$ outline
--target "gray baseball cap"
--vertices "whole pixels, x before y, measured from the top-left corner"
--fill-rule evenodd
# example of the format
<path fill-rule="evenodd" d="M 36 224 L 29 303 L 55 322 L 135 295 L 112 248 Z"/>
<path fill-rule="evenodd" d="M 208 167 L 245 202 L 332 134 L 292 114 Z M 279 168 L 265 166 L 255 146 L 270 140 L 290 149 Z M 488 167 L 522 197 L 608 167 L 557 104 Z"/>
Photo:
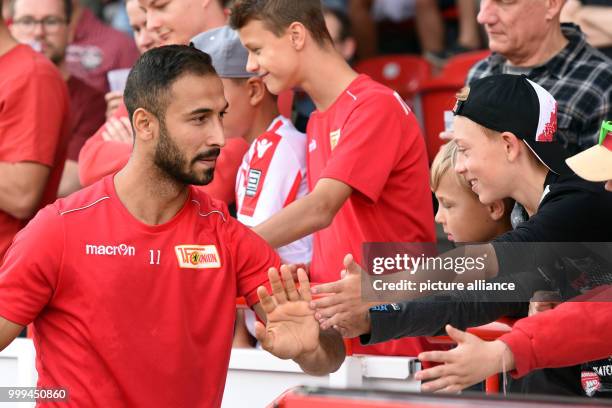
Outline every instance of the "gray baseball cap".
<path fill-rule="evenodd" d="M 257 74 L 247 72 L 246 67 L 248 59 L 248 52 L 245 47 L 241 44 L 237 32 L 228 26 L 219 27 L 199 34 L 192 39 L 192 44 L 198 49 L 210 55 L 212 60 L 212 64 L 220 77 L 229 78 L 250 78 Z"/>

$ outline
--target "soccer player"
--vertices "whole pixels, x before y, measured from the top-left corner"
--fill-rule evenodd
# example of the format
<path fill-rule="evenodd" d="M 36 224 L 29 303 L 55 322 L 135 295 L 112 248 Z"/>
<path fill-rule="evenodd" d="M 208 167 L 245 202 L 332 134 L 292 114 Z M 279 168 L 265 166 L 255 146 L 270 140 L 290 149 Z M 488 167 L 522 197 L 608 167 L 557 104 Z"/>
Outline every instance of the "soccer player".
<path fill-rule="evenodd" d="M 220 407 L 229 358 L 234 321 L 236 296 L 243 296 L 265 322 L 256 324 L 256 334 L 263 347 L 282 359 L 293 359 L 309 374 L 322 374 L 337 370 L 344 357 L 344 346 L 336 331 L 321 331 L 308 306 L 309 294 L 306 273 L 299 271 L 301 285 L 298 293 L 288 268 L 281 268 L 283 284 L 277 270 L 279 259 L 271 247 L 229 215 L 226 207 L 192 186 L 210 183 L 219 152 L 224 143 L 222 120 L 227 104 L 221 83 L 207 54 L 188 46 L 168 46 L 152 49 L 141 57 L 129 76 L 124 97 L 135 132 L 135 146 L 129 162 L 120 172 L 43 209 L 17 237 L 0 270 L 0 348 L 4 348 L 26 324 L 33 323 L 40 386 L 69 388 L 70 406 Z M 265 271 L 268 267 L 273 297 L 268 294 Z"/>

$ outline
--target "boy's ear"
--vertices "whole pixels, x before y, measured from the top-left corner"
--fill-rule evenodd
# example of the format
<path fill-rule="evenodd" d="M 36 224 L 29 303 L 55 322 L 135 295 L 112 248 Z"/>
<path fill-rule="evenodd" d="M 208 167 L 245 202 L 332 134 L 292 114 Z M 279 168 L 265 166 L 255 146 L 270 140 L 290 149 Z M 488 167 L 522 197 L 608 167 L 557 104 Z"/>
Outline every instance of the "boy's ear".
<path fill-rule="evenodd" d="M 297 52 L 303 49 L 305 43 L 307 30 L 304 25 L 298 22 L 294 22 L 286 29 L 290 37 L 291 43 L 293 47 Z"/>
<path fill-rule="evenodd" d="M 256 106 L 261 103 L 266 94 L 267 89 L 261 78 L 257 77 L 250 77 L 247 82 L 247 86 L 249 98 L 249 102 L 251 106 Z"/>
<path fill-rule="evenodd" d="M 500 221 L 506 212 L 505 204 L 503 200 L 496 200 L 491 204 L 487 205 L 487 209 L 490 217 L 493 221 Z"/>
<path fill-rule="evenodd" d="M 510 132 L 502 132 L 501 135 L 502 142 L 504 146 L 505 151 L 508 161 L 513 162 L 516 160 L 519 155 L 521 148 L 520 144 L 523 144 L 522 140 L 517 137 L 517 136 Z"/>

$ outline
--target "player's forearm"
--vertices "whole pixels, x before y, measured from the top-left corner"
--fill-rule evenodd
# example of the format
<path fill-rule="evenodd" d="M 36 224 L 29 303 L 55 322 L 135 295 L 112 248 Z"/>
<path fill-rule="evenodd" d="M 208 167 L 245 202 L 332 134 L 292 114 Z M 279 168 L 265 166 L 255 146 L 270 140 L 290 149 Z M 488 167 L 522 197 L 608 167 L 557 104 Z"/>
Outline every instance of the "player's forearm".
<path fill-rule="evenodd" d="M 5 212 L 18 219 L 29 219 L 34 215 L 40 202 L 49 173 L 49 169 L 42 165 L 34 163 L 14 163 L 0 162 L 0 210 Z"/>
<path fill-rule="evenodd" d="M 19 325 L 8 320 L 0 316 L 0 351 L 4 350 L 19 334 L 23 330 L 23 326 Z"/>
<path fill-rule="evenodd" d="M 286 207 L 265 222 L 252 229 L 273 247 L 277 248 L 288 244 L 311 234 L 326 227 L 331 223 L 333 216 L 330 209 L 321 200 L 313 199 L 313 195 L 307 195 Z"/>
<path fill-rule="evenodd" d="M 298 357 L 294 361 L 299 364 L 303 371 L 309 375 L 322 376 L 337 371 L 343 362 L 346 354 L 344 344 L 339 333 L 334 330 L 320 331 L 319 339 L 320 343 L 316 350 L 305 355 Z"/>

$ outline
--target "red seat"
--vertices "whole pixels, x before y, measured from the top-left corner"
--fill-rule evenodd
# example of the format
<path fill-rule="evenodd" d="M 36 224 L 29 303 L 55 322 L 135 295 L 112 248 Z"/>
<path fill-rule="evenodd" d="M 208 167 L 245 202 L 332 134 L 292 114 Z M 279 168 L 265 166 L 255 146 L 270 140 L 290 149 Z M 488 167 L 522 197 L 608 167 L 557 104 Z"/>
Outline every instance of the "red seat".
<path fill-rule="evenodd" d="M 438 135 L 444 130 L 444 112 L 452 110 L 454 106 L 456 93 L 463 85 L 463 83 L 442 78 L 436 78 L 424 84 L 420 91 L 418 100 L 419 106 L 419 110 L 422 121 L 429 161 L 430 165 L 441 146 L 445 143 Z"/>
<path fill-rule="evenodd" d="M 479 61 L 487 57 L 492 53 L 488 50 L 478 50 L 480 51 L 475 51 L 458 54 L 448 59 L 439 77 L 446 77 L 444 78 L 459 80 L 464 83 L 471 68 L 473 66 Z"/>
<path fill-rule="evenodd" d="M 439 134 L 444 130 L 444 111 L 452 110 L 454 106 L 456 93 L 464 86 L 469 70 L 475 63 L 489 55 L 489 50 L 464 53 L 450 58 L 440 75 L 422 83 L 419 93 L 419 109 L 421 116 L 424 129 L 429 160 L 430 164 L 432 162 L 439 149 L 445 142 L 439 138 Z"/>
<path fill-rule="evenodd" d="M 410 103 L 418 91 L 422 83 L 431 77 L 431 65 L 426 60 L 419 56 L 413 55 L 388 55 L 371 58 L 361 61 L 355 66 L 355 70 L 360 73 L 367 74 L 373 79 L 397 91 L 402 97 Z"/>

